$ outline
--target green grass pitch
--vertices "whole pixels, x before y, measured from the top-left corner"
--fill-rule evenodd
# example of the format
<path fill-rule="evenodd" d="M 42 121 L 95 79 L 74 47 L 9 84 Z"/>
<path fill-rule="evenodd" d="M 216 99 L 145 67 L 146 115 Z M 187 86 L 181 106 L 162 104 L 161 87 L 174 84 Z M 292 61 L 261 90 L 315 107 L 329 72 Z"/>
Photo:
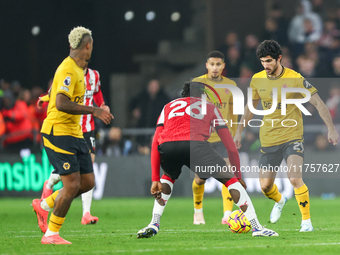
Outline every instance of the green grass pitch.
<path fill-rule="evenodd" d="M 280 237 L 261 237 L 253 238 L 250 233 L 244 234 L 232 234 L 225 225 L 221 225 L 222 207 L 221 198 L 205 197 L 204 204 L 205 225 L 196 226 L 192 224 L 193 216 L 193 206 L 191 198 L 171 198 L 162 217 L 160 232 L 154 237 L 147 239 L 136 239 L 136 232 L 147 225 L 151 218 L 153 199 L 149 198 L 116 198 L 93 201 L 92 206 L 92 214 L 99 217 L 99 222 L 95 225 L 82 226 L 80 222 L 82 214 L 80 198 L 74 201 L 66 218 L 64 225 L 61 229 L 60 235 L 74 244 L 70 245 L 40 245 L 42 234 L 38 228 L 35 214 L 30 207 L 31 199 L 23 198 L 0 198 L 0 254 L 44 254 L 48 255 L 59 254 L 198 254 L 306 254 L 339 254 L 340 248 L 340 228 L 339 217 L 340 199 L 328 200 L 322 200 L 318 198 L 311 198 L 312 214 L 312 220 L 315 231 L 308 233 L 299 233 L 301 216 L 295 199 L 289 200 L 283 211 L 282 217 L 276 225 L 268 223 L 269 215 L 274 202 L 262 197 L 254 197 L 253 201 L 259 219 L 262 224 L 277 231 Z"/>

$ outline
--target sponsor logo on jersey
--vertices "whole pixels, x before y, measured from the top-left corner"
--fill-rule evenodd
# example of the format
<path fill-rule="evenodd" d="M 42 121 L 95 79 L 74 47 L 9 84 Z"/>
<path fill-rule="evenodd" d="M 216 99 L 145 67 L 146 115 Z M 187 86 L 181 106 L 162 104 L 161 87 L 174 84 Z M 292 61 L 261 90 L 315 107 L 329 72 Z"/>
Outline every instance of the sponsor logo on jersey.
<path fill-rule="evenodd" d="M 69 88 L 68 88 L 64 86 L 63 87 L 62 85 L 61 90 L 65 90 L 65 91 L 69 92 Z"/>
<path fill-rule="evenodd" d="M 71 78 L 72 77 L 68 76 L 64 79 L 63 83 L 64 85 L 69 86 L 71 83 Z"/>
<path fill-rule="evenodd" d="M 84 98 L 84 94 L 83 96 L 80 97 L 80 96 L 75 97 L 74 101 L 75 103 L 79 103 L 79 104 L 83 103 Z"/>
<path fill-rule="evenodd" d="M 94 92 L 92 91 L 86 90 L 85 95 L 85 97 L 90 97 L 88 98 L 93 97 Z"/>

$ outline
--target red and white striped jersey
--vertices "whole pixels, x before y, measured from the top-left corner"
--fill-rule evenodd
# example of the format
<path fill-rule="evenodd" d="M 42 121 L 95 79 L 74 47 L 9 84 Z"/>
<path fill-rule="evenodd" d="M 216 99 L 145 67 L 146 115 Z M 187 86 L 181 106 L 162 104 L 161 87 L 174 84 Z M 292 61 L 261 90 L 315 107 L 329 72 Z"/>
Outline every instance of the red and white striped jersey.
<path fill-rule="evenodd" d="M 94 100 L 98 107 L 104 102 L 101 90 L 100 76 L 98 71 L 87 68 L 87 72 L 85 76 L 84 75 L 85 81 L 86 91 L 84 97 L 84 105 L 89 106 L 93 106 L 93 102 Z M 81 116 L 80 120 L 80 124 L 82 128 L 82 132 L 84 133 L 92 131 L 95 129 L 94 124 L 94 120 L 92 114 L 85 114 Z"/>

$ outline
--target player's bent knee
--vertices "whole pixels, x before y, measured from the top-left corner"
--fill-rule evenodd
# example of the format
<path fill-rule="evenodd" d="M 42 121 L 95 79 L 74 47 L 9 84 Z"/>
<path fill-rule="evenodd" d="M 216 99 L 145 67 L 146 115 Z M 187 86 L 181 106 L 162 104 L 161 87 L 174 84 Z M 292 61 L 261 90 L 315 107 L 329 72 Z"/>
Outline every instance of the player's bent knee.
<path fill-rule="evenodd" d="M 304 184 L 303 180 L 301 179 L 303 178 L 289 178 L 290 181 L 293 187 L 294 188 L 296 189 L 302 187 Z"/>
<path fill-rule="evenodd" d="M 85 178 L 87 179 L 83 179 L 81 183 L 80 191 L 83 193 L 88 191 L 94 188 L 95 184 L 95 179 L 93 178 Z"/>
<path fill-rule="evenodd" d="M 93 182 L 91 181 L 89 181 L 85 183 L 82 183 L 82 187 L 81 185 L 80 189 L 83 193 L 88 191 L 94 188 L 95 184 L 94 180 Z"/>
<path fill-rule="evenodd" d="M 80 188 L 80 186 L 81 186 L 79 181 L 74 181 L 72 182 L 64 183 L 64 188 L 67 193 L 76 196 L 76 195 L 78 192 Z"/>

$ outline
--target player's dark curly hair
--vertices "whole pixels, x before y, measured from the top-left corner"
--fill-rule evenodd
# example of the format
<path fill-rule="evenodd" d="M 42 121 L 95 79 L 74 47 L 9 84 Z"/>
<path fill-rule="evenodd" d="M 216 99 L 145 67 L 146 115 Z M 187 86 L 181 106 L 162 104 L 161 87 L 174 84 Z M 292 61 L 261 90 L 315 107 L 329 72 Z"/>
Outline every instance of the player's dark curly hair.
<path fill-rule="evenodd" d="M 182 94 L 181 92 L 182 97 L 201 97 L 201 96 L 204 92 L 204 90 L 203 90 L 205 86 L 203 83 L 197 82 L 185 82 L 184 84 Z"/>
<path fill-rule="evenodd" d="M 257 48 L 256 53 L 258 58 L 262 58 L 268 56 L 268 55 L 272 57 L 273 59 L 277 60 L 279 57 L 279 55 L 282 55 L 282 50 L 280 45 L 274 40 L 264 40 Z"/>
<path fill-rule="evenodd" d="M 207 56 L 207 60 L 209 60 L 209 58 L 218 58 L 222 59 L 223 63 L 225 59 L 225 58 L 224 54 L 222 52 L 218 51 L 211 51 Z"/>

